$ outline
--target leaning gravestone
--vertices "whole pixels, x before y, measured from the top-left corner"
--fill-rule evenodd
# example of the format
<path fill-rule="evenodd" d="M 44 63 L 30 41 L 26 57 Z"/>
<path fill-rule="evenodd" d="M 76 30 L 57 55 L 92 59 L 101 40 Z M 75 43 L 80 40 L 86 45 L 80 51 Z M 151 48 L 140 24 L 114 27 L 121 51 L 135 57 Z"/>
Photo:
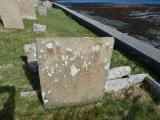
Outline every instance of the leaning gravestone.
<path fill-rule="evenodd" d="M 33 0 L 18 0 L 20 6 L 22 17 L 23 18 L 32 19 L 36 19 L 35 3 L 35 1 Z"/>
<path fill-rule="evenodd" d="M 5 28 L 18 28 L 23 29 L 24 27 L 21 15 L 19 6 L 17 0 L 0 0 L 0 15 Z"/>
<path fill-rule="evenodd" d="M 70 106 L 77 105 L 85 104 L 102 100 L 104 93 L 104 86 L 107 78 L 107 74 L 110 66 L 110 63 L 114 41 L 114 39 L 105 37 L 103 38 L 41 38 L 37 39 L 37 58 L 39 67 L 39 71 L 41 87 L 43 103 L 45 108 L 50 108 Z"/>

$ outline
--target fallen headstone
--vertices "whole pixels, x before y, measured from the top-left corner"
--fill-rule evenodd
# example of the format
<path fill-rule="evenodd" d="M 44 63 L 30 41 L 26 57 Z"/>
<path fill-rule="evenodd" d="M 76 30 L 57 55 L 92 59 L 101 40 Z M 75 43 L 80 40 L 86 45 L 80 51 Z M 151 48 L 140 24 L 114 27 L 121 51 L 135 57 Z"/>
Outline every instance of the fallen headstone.
<path fill-rule="evenodd" d="M 109 69 L 113 46 L 114 42 L 114 38 L 89 38 L 41 38 L 37 39 L 37 56 L 39 69 L 39 73 L 41 86 L 43 103 L 45 108 L 51 108 L 69 106 L 85 104 L 102 100 L 104 93 L 104 87 Z"/>
<path fill-rule="evenodd" d="M 117 79 L 121 79 L 120 78 L 129 76 L 131 73 L 131 68 L 128 66 L 121 66 L 123 67 L 119 67 L 113 68 L 109 70 L 107 80 Z"/>
<path fill-rule="evenodd" d="M 38 90 L 37 91 L 33 91 L 21 92 L 20 95 L 22 97 L 30 97 L 35 96 L 41 92 Z"/>
<path fill-rule="evenodd" d="M 42 16 L 46 16 L 47 14 L 47 8 L 45 6 L 41 5 L 38 7 L 38 9 L 39 15 Z"/>
<path fill-rule="evenodd" d="M 0 15 L 5 29 L 6 28 L 13 28 L 24 29 L 24 27 L 21 15 L 19 6 L 17 0 L 0 0 Z"/>
<path fill-rule="evenodd" d="M 37 24 L 33 24 L 33 31 L 36 32 L 45 32 L 46 30 L 46 26 L 44 25 Z"/>
<path fill-rule="evenodd" d="M 111 91 L 116 92 L 117 92 L 123 89 L 128 89 L 130 86 L 143 82 L 143 80 L 149 75 L 147 74 L 135 74 L 137 75 L 132 75 L 127 78 L 117 79 L 111 80 L 107 80 L 105 86 L 105 92 L 113 92 Z"/>
<path fill-rule="evenodd" d="M 32 19 L 36 19 L 36 13 L 34 3 L 35 5 L 34 1 L 35 2 L 34 0 L 18 0 L 21 11 L 22 18 Z"/>

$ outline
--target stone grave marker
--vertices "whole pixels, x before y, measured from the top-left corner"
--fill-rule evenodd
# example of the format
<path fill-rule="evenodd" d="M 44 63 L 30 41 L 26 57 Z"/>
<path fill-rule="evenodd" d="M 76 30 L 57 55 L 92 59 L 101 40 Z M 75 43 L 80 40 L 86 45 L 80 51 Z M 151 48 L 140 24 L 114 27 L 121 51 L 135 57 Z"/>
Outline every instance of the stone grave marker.
<path fill-rule="evenodd" d="M 50 8 L 48 7 L 52 7 L 52 3 L 49 1 L 47 0 L 43 2 L 43 4 L 44 6 Z"/>
<path fill-rule="evenodd" d="M 40 2 L 40 0 L 33 0 L 34 2 L 34 6 L 38 6 Z"/>
<path fill-rule="evenodd" d="M 33 0 L 18 0 L 19 4 L 21 10 L 22 18 L 32 19 L 36 19 L 35 3 L 35 1 Z"/>
<path fill-rule="evenodd" d="M 23 29 L 24 27 L 21 15 L 19 6 L 17 0 L 0 0 L 0 14 L 3 24 L 5 28 L 16 28 Z"/>
<path fill-rule="evenodd" d="M 39 15 L 42 16 L 46 16 L 47 14 L 47 8 L 45 6 L 41 5 L 38 7 L 38 9 Z"/>
<path fill-rule="evenodd" d="M 37 39 L 37 57 L 39 68 L 40 81 L 41 85 L 42 98 L 44 105 L 44 107 L 48 109 L 51 108 L 63 107 L 67 106 L 80 105 L 95 102 L 102 100 L 104 93 L 105 88 L 104 88 L 107 77 L 107 74 L 110 66 L 110 62 L 112 54 L 112 51 L 114 43 L 114 39 L 109 37 L 99 38 L 90 38 L 86 37 L 84 38 L 41 38 Z"/>

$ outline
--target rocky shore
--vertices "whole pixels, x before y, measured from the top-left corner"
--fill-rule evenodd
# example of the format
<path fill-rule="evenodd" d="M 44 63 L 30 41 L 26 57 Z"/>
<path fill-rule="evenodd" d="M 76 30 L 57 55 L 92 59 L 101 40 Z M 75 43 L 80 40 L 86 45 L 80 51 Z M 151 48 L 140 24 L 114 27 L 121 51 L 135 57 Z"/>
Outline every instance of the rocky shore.
<path fill-rule="evenodd" d="M 140 39 L 145 42 L 152 45 L 156 48 L 160 49 L 160 5 L 126 5 L 108 4 L 64 4 L 68 7 L 81 13 L 82 14 L 92 18 L 102 23 L 113 27 L 125 33 L 133 36 Z"/>

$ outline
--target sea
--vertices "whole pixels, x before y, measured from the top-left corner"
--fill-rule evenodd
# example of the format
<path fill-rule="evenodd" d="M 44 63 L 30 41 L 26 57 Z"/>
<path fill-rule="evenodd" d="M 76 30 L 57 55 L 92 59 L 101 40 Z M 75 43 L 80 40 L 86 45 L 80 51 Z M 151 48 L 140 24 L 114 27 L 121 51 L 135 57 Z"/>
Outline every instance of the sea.
<path fill-rule="evenodd" d="M 160 4 L 160 0 L 59 0 L 60 3 L 108 3 L 123 4 Z"/>

